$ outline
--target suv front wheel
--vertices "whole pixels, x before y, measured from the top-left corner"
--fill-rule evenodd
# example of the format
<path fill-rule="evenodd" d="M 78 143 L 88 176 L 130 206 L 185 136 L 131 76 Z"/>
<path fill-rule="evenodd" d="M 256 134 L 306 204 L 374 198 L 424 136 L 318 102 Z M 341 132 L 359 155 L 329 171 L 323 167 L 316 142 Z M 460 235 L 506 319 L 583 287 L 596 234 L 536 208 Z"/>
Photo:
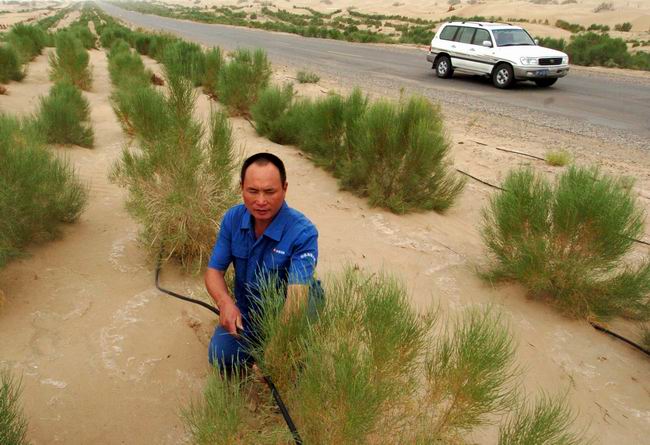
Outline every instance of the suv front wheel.
<path fill-rule="evenodd" d="M 449 57 L 445 55 L 440 55 L 436 60 L 434 64 L 434 68 L 436 72 L 436 75 L 440 78 L 448 78 L 452 76 L 453 72 L 453 68 L 451 64 L 451 61 Z"/>
<path fill-rule="evenodd" d="M 493 70 L 492 75 L 492 79 L 494 86 L 501 89 L 505 89 L 509 88 L 513 85 L 514 81 L 514 73 L 512 68 L 509 64 L 505 63 L 501 63 Z"/>

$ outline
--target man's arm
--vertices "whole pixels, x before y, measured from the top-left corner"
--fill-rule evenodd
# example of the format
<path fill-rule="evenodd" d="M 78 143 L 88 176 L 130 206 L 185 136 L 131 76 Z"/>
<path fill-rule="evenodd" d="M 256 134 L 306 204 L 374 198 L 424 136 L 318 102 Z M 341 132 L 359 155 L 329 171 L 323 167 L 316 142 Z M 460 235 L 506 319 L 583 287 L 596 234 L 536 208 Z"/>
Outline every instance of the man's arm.
<path fill-rule="evenodd" d="M 231 297 L 228 291 L 224 276 L 226 272 L 208 267 L 205 274 L 205 284 L 208 292 L 216 303 L 220 311 L 220 315 L 219 320 L 224 329 L 232 335 L 238 335 L 237 329 L 243 329 L 243 325 L 240 311 Z"/>

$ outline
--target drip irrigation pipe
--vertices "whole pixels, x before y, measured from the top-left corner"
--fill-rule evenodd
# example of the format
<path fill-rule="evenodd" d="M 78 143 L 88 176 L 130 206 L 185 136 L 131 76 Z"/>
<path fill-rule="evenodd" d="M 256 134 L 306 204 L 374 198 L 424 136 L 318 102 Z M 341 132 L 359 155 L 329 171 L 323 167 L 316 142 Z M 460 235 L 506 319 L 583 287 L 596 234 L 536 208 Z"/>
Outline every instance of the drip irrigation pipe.
<path fill-rule="evenodd" d="M 296 445 L 304 445 L 298 431 L 280 394 L 273 382 L 269 376 L 263 375 L 262 377 L 272 394 L 277 406 L 282 414 L 284 420 L 292 435 Z M 189 302 L 197 304 L 211 311 L 217 315 L 221 315 L 219 309 L 202 301 L 185 296 L 161 287 L 159 281 L 162 264 L 162 252 L 160 253 L 155 273 L 155 285 L 158 290 L 170 296 Z"/>
<path fill-rule="evenodd" d="M 638 344 L 612 331 L 597 323 L 590 321 L 590 324 L 597 330 L 607 334 L 626 343 L 649 356 L 650 356 L 650 350 L 649 350 Z"/>
<path fill-rule="evenodd" d="M 456 170 L 460 173 L 473 179 L 483 184 L 496 189 L 503 191 L 505 191 L 506 190 L 496 185 L 490 183 L 472 175 L 464 171 L 457 168 Z"/>

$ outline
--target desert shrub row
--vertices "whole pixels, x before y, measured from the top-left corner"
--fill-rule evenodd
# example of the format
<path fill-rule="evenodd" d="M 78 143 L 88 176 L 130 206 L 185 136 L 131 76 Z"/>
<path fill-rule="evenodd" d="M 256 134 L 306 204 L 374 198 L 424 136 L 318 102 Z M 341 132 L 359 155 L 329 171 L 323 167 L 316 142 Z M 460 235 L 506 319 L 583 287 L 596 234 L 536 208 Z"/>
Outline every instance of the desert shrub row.
<path fill-rule="evenodd" d="M 603 34 L 592 32 L 587 32 L 572 37 L 568 43 L 565 39 L 543 38 L 539 39 L 540 45 L 564 51 L 568 54 L 572 63 L 579 65 L 617 67 L 644 70 L 650 70 L 650 53 L 643 52 L 629 53 L 625 40 L 618 38 L 612 38 L 607 34 Z"/>
<path fill-rule="evenodd" d="M 419 314 L 414 310 L 402 285 L 387 275 L 369 275 L 350 268 L 326 281 L 327 299 L 317 307 L 317 313 L 305 311 L 288 319 L 283 318 L 284 290 L 271 280 L 261 287 L 263 298 L 251 321 L 260 333 L 259 339 L 246 339 L 260 369 L 272 378 L 283 396 L 305 444 L 366 444 L 463 443 L 463 436 L 482 426 L 501 423 L 499 445 L 521 443 L 582 443 L 582 436 L 573 432 L 572 413 L 562 398 L 542 397 L 532 404 L 517 397 L 519 371 L 514 363 L 515 348 L 509 330 L 501 318 L 492 310 L 467 309 L 448 322 L 441 322 L 435 311 Z M 232 443 L 285 443 L 291 440 L 282 421 L 269 405 L 263 405 L 253 421 L 246 413 L 246 393 L 251 390 L 253 377 L 236 373 L 228 380 L 216 371 L 209 378 L 204 398 L 185 410 L 186 424 L 195 444 Z"/>
<path fill-rule="evenodd" d="M 440 108 L 423 98 L 414 97 L 404 102 L 379 101 L 370 105 L 359 89 L 346 98 L 334 94 L 320 100 L 294 99 L 291 85 L 283 88 L 272 87 L 263 91 L 251 112 L 259 133 L 278 143 L 295 144 L 310 155 L 314 162 L 331 172 L 339 179 L 342 187 L 367 197 L 372 205 L 382 206 L 399 213 L 417 210 L 430 210 L 443 211 L 450 207 L 463 188 L 464 182 L 451 172 L 449 156 L 450 144 L 445 136 Z"/>
<path fill-rule="evenodd" d="M 89 56 L 88 52 L 81 41 L 70 31 L 62 31 L 57 34 L 55 40 L 56 52 L 50 55 L 51 79 L 56 82 L 63 81 L 69 82 L 82 89 L 89 90 L 92 83 L 92 75 L 89 65 Z"/>
<path fill-rule="evenodd" d="M 152 86 L 138 53 L 132 51 L 124 40 L 114 40 L 109 56 L 109 67 L 111 78 L 116 88 L 112 96 L 115 111 L 124 128 L 136 138 L 137 150 L 125 147 L 111 174 L 113 180 L 128 190 L 127 209 L 142 225 L 141 238 L 155 256 L 161 251 L 166 258 L 177 258 L 187 269 L 200 270 L 208 260 L 215 231 L 224 212 L 236 202 L 237 197 L 234 187 L 234 174 L 237 163 L 228 117 L 216 111 L 212 113 L 207 127 L 194 117 L 196 98 L 191 70 L 186 71 L 176 64 L 182 63 L 182 46 L 172 47 L 174 61 L 164 67 L 168 89 L 163 93 Z"/>
<path fill-rule="evenodd" d="M 0 220 L 0 267 L 11 259 L 21 255 L 29 242 L 51 239 L 59 233 L 61 224 L 74 221 L 79 215 L 86 202 L 86 191 L 75 175 L 73 170 L 67 162 L 57 157 L 45 146 L 46 140 L 42 131 L 38 118 L 21 120 L 7 115 L 0 115 L 0 157 L 4 160 L 0 164 L 0 211 L 4 215 Z"/>
<path fill-rule="evenodd" d="M 40 54 L 48 41 L 48 36 L 41 28 L 35 25 L 15 24 L 6 35 L 3 42 L 0 42 L 0 83 L 6 83 L 11 80 L 18 81 L 23 80 L 25 73 L 24 65 L 36 56 Z"/>

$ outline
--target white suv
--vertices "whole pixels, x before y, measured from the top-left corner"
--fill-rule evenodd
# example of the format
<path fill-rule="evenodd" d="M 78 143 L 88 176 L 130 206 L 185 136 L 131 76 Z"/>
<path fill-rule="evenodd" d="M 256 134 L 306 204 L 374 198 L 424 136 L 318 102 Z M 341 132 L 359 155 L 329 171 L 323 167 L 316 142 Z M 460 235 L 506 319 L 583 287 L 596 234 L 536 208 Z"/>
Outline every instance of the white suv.
<path fill-rule="evenodd" d="M 558 78 L 566 76 L 569 70 L 569 62 L 567 54 L 559 51 L 539 46 L 535 40 L 521 27 L 505 24 L 482 22 L 451 22 L 441 25 L 432 40 L 430 49 L 427 55 L 427 60 L 432 63 L 438 77 L 445 78 L 451 77 L 454 72 L 484 75 L 491 78 L 497 88 L 508 88 L 518 80 L 533 80 L 538 86 L 545 87 L 553 85 Z"/>

